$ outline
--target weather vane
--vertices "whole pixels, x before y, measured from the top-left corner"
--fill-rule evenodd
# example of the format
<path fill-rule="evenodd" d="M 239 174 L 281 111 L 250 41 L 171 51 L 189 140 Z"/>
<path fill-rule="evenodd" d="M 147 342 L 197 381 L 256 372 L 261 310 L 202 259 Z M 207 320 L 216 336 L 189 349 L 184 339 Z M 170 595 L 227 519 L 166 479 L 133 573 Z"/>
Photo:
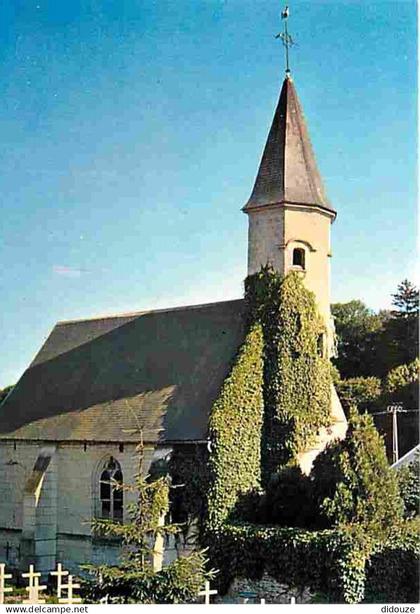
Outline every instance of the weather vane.
<path fill-rule="evenodd" d="M 289 48 L 296 44 L 295 43 L 291 36 L 288 32 L 287 23 L 289 15 L 289 8 L 287 5 L 281 13 L 281 19 L 284 20 L 284 31 L 280 33 L 275 36 L 276 39 L 281 39 L 285 49 L 286 71 L 287 77 L 290 73 L 289 58 Z"/>

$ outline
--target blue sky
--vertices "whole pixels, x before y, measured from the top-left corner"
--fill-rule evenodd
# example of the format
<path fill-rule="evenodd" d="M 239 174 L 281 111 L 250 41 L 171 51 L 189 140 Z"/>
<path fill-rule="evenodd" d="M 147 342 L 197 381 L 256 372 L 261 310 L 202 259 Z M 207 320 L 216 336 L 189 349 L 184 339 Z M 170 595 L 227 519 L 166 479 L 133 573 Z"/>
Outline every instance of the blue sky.
<path fill-rule="evenodd" d="M 2 350 L 0 357 L 0 387 L 15 382 L 58 320 L 240 297 L 246 272 L 247 220 L 240 210 L 250 193 L 283 78 L 283 50 L 273 36 L 281 29 L 279 0 L 53 0 L 2 0 L 0 21 L 1 157 L 2 224 L 1 228 Z M 333 227 L 332 300 L 343 301 L 358 297 L 375 309 L 389 306 L 389 295 L 404 276 L 414 280 L 416 177 L 416 4 L 412 0 L 387 1 L 291 0 L 289 27 L 297 43 L 291 54 L 292 71 L 329 196 L 339 215 Z"/>

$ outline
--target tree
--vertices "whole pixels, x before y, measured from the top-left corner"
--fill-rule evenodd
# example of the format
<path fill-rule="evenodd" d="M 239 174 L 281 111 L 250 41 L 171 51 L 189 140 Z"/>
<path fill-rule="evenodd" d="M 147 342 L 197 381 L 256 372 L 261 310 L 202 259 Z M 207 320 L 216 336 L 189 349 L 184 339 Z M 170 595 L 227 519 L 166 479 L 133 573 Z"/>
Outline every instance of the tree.
<path fill-rule="evenodd" d="M 391 313 L 391 317 L 386 327 L 383 337 L 383 346 L 388 344 L 388 352 L 392 361 L 389 365 L 389 368 L 402 364 L 411 362 L 418 357 L 418 339 L 419 291 L 413 284 L 406 279 L 399 284 L 397 291 L 393 296 L 393 304 L 395 308 Z"/>
<path fill-rule="evenodd" d="M 207 562 L 203 551 L 179 558 L 162 569 L 156 569 L 153 558 L 157 542 L 162 541 L 163 537 L 180 533 L 181 525 L 167 524 L 165 518 L 169 508 L 169 479 L 166 475 L 153 480 L 143 474 L 143 446 L 142 442 L 136 447 L 139 460 L 138 471 L 133 485 L 111 481 L 112 488 L 135 493 L 138 499 L 129 508 L 129 522 L 125 524 L 116 521 L 99 519 L 93 520 L 92 527 L 96 534 L 120 539 L 122 544 L 121 563 L 117 565 L 84 566 L 92 577 L 84 583 L 84 593 L 87 600 L 94 603 L 106 598 L 108 603 L 184 603 L 195 599 L 205 580 L 213 577 L 214 571 L 206 572 L 205 567 Z"/>
<path fill-rule="evenodd" d="M 375 361 L 375 349 L 379 331 L 381 331 L 386 314 L 375 314 L 361 300 L 353 300 L 347 303 L 335 303 L 331 307 L 334 318 L 337 338 L 338 357 L 333 361 L 339 370 L 342 377 L 346 378 L 362 376 L 376 375 L 374 367 Z"/>
<path fill-rule="evenodd" d="M 0 405 L 3 401 L 11 391 L 12 390 L 14 386 L 10 385 L 0 390 Z"/>
<path fill-rule="evenodd" d="M 404 514 L 406 518 L 411 518 L 417 515 L 418 517 L 420 510 L 420 453 L 417 451 L 412 462 L 406 465 L 401 467 L 397 470 L 397 474 L 401 496 L 404 502 Z"/>
<path fill-rule="evenodd" d="M 398 286 L 397 292 L 392 295 L 393 299 L 392 304 L 397 308 L 392 312 L 394 317 L 408 319 L 417 317 L 419 313 L 419 289 L 411 283 L 408 279 L 404 279 Z"/>
<path fill-rule="evenodd" d="M 329 446 L 315 459 L 312 471 L 315 499 L 320 510 L 323 526 L 355 524 L 360 524 L 371 529 L 382 537 L 386 536 L 389 529 L 402 518 L 403 506 L 395 473 L 390 467 L 386 457 L 384 444 L 373 423 L 372 417 L 368 414 L 360 414 L 353 408 L 350 413 L 348 431 L 344 441 L 336 442 Z"/>

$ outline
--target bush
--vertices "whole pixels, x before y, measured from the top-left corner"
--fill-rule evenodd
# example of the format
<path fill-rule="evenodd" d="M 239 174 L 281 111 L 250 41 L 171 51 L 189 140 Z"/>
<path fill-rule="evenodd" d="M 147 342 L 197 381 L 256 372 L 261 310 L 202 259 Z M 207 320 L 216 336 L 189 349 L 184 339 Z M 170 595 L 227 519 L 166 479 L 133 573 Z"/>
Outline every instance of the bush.
<path fill-rule="evenodd" d="M 360 415 L 356 410 L 351 409 L 347 435 L 344 441 L 335 443 L 329 446 L 315 459 L 312 474 L 314 482 L 315 498 L 321 513 L 321 521 L 324 526 L 335 526 L 359 523 L 385 535 L 387 530 L 402 518 L 403 504 L 399 491 L 397 479 L 394 472 L 388 465 L 383 442 L 375 428 L 371 416 L 367 414 Z"/>
<path fill-rule="evenodd" d="M 384 386 L 385 392 L 391 394 L 408 385 L 419 381 L 419 375 L 420 363 L 419 358 L 410 363 L 398 366 L 391 370 L 386 377 Z"/>
<path fill-rule="evenodd" d="M 413 462 L 398 469 L 396 473 L 399 485 L 400 493 L 404 503 L 404 516 L 407 518 L 411 518 L 419 514 L 420 500 L 420 454 L 418 451 L 414 458 Z"/>
<path fill-rule="evenodd" d="M 237 520 L 267 525 L 278 525 L 288 527 L 297 527 L 308 528 L 314 526 L 314 521 L 317 511 L 314 506 L 311 480 L 301 472 L 300 467 L 285 467 L 272 477 L 266 491 L 253 490 L 238 500 L 233 517 Z"/>
<path fill-rule="evenodd" d="M 357 603 L 363 599 L 365 574 L 365 554 L 361 551 L 359 540 L 348 531 L 340 529 L 317 531 L 308 531 L 296 528 L 266 527 L 248 524 L 238 525 L 225 524 L 209 536 L 209 556 L 212 564 L 220 571 L 216 580 L 220 592 L 225 593 L 234 578 L 261 579 L 265 572 L 280 583 L 303 592 L 305 588 L 327 594 L 333 602 Z"/>
<path fill-rule="evenodd" d="M 376 377 L 356 377 L 338 381 L 336 384 L 336 389 L 340 399 L 343 403 L 343 405 L 348 407 L 356 404 L 360 408 L 366 408 L 381 395 L 381 380 Z"/>
<path fill-rule="evenodd" d="M 396 603 L 418 603 L 419 595 L 419 556 L 420 552 L 419 543 L 420 529 L 418 521 L 411 521 L 403 524 L 400 530 L 395 532 L 386 542 L 378 546 L 368 562 L 366 569 L 366 602 Z"/>
<path fill-rule="evenodd" d="M 108 604 L 166 604 L 191 602 L 197 600 L 197 594 L 211 574 L 205 571 L 206 560 L 202 552 L 194 552 L 187 557 L 178 558 L 168 566 L 155 573 L 151 573 L 150 570 L 136 570 L 131 566 L 120 565 L 119 567 L 113 567 L 105 566 L 97 568 L 98 578 L 94 580 L 86 580 L 83 585 L 83 596 L 85 601 L 89 603 L 98 603 L 105 598 Z"/>

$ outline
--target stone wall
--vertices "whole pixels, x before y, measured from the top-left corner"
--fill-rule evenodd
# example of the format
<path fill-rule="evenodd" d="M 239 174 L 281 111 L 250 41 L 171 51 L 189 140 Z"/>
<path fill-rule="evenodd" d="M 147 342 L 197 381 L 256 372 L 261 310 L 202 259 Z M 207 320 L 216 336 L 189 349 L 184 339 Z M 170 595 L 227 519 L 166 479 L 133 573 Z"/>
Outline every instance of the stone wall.
<path fill-rule="evenodd" d="M 306 588 L 302 590 L 294 589 L 278 582 L 270 576 L 264 574 L 262 578 L 258 580 L 252 580 L 248 578 L 235 578 L 231 584 L 227 593 L 224 597 L 219 598 L 218 602 L 231 603 L 237 603 L 244 602 L 247 598 L 249 603 L 260 603 L 260 599 L 265 599 L 267 604 L 290 604 L 293 597 L 296 603 L 303 604 L 311 603 L 312 593 Z M 246 592 L 256 594 L 256 598 L 245 597 Z"/>
<path fill-rule="evenodd" d="M 120 463 L 125 482 L 131 483 L 138 470 L 134 444 L 117 444 L 61 443 L 49 448 L 50 460 L 42 465 L 39 459 L 45 458 L 46 443 L 0 441 L 0 561 L 13 566 L 25 567 L 32 560 L 40 571 L 52 570 L 58 560 L 74 572 L 83 563 L 112 563 L 117 561 L 119 549 L 112 540 L 91 539 L 91 520 L 99 510 L 99 481 L 101 468 L 106 459 L 112 456 Z M 152 447 L 145 446 L 143 469 L 147 472 L 154 456 L 160 454 Z M 135 494 L 124 492 L 124 517 L 127 521 L 127 504 L 135 498 Z"/>

